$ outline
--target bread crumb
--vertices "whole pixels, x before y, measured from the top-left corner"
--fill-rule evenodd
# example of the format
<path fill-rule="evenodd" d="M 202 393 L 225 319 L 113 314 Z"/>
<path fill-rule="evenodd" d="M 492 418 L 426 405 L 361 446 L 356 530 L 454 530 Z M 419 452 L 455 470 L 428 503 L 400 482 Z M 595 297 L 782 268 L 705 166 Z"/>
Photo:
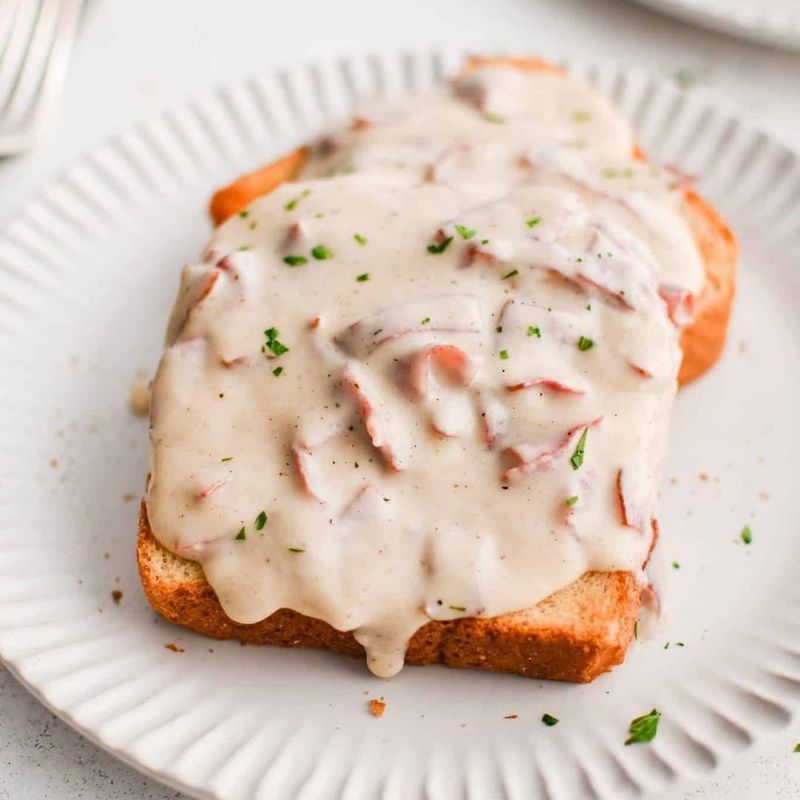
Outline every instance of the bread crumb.
<path fill-rule="evenodd" d="M 707 473 L 703 472 L 701 472 L 698 477 L 700 481 L 704 481 L 704 482 L 709 480 L 709 477 Z"/>
<path fill-rule="evenodd" d="M 383 700 L 377 699 L 370 699 L 368 702 L 370 712 L 374 717 L 379 718 L 384 714 L 386 708 L 386 704 Z"/>
<path fill-rule="evenodd" d="M 174 643 L 169 643 L 164 645 L 166 649 L 176 653 L 181 653 L 185 652 L 185 649 L 180 647 Z"/>
<path fill-rule="evenodd" d="M 144 376 L 138 375 L 131 387 L 129 395 L 129 406 L 132 412 L 138 416 L 148 416 L 150 408 L 150 381 Z"/>
<path fill-rule="evenodd" d="M 504 719 L 513 720 L 518 718 L 518 715 L 516 714 L 510 714 L 512 715 L 508 715 L 504 716 Z"/>
<path fill-rule="evenodd" d="M 134 493 L 130 492 L 128 493 L 127 493 L 122 496 L 122 500 L 125 502 L 130 502 L 134 500 L 136 495 Z"/>
<path fill-rule="evenodd" d="M 759 497 L 764 500 L 768 500 L 770 499 L 770 495 L 768 493 L 764 491 L 760 491 L 759 493 Z"/>
<path fill-rule="evenodd" d="M 120 590 L 113 590 L 111 593 L 112 601 L 117 605 L 119 605 L 121 600 L 123 596 L 123 592 Z"/>
<path fill-rule="evenodd" d="M 54 457 L 52 457 L 49 461 L 50 468 L 57 469 L 59 465 L 58 459 Z"/>

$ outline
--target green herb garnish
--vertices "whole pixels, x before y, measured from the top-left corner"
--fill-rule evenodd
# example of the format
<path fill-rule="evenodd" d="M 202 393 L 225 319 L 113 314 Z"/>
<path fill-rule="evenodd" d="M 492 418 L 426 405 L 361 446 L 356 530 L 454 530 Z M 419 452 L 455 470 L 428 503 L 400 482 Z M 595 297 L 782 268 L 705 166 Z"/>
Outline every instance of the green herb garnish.
<path fill-rule="evenodd" d="M 577 343 L 578 349 L 583 352 L 591 349 L 594 345 L 594 341 L 587 337 L 581 335 Z"/>
<path fill-rule="evenodd" d="M 460 612 L 464 612 L 466 611 L 466 607 L 464 606 L 454 605 L 450 605 L 449 608 L 454 611 Z"/>
<path fill-rule="evenodd" d="M 248 210 L 243 210 L 239 212 L 238 216 L 241 218 L 245 219 L 250 216 L 250 211 Z"/>
<path fill-rule="evenodd" d="M 650 713 L 634 719 L 630 724 L 629 730 L 630 736 L 625 742 L 625 746 L 633 743 L 646 742 L 652 741 L 656 736 L 661 715 L 657 709 L 653 709 Z"/>
<path fill-rule="evenodd" d="M 279 332 L 277 328 L 271 327 L 263 331 L 267 341 L 262 346 L 262 352 L 264 352 L 268 349 L 270 351 L 278 358 L 290 349 L 278 340 Z"/>
<path fill-rule="evenodd" d="M 307 258 L 301 255 L 290 254 L 284 257 L 283 262 L 292 267 L 296 266 L 308 264 Z"/>
<path fill-rule="evenodd" d="M 541 338 L 541 332 L 539 326 L 529 326 L 527 330 L 527 336 L 536 336 L 537 338 Z"/>
<path fill-rule="evenodd" d="M 798 753 L 800 753 L 800 743 L 799 743 L 795 745 L 793 752 Z"/>
<path fill-rule="evenodd" d="M 287 202 L 284 209 L 289 211 L 294 210 L 300 201 L 302 199 L 306 197 L 310 194 L 310 190 L 306 189 L 298 196 L 294 198 Z"/>
<path fill-rule="evenodd" d="M 583 110 L 579 110 L 581 111 L 576 111 L 573 115 L 573 121 L 577 123 L 584 123 L 588 122 L 591 118 L 590 112 Z"/>
<path fill-rule="evenodd" d="M 752 532 L 749 525 L 745 525 L 741 532 L 741 539 L 744 544 L 748 545 L 752 543 Z"/>
<path fill-rule="evenodd" d="M 367 244 L 367 238 L 362 235 L 358 233 L 356 233 L 353 237 L 356 242 L 363 246 Z"/>
<path fill-rule="evenodd" d="M 608 168 L 601 171 L 604 178 L 632 178 L 636 175 L 632 168 L 618 169 L 612 168 Z"/>
<path fill-rule="evenodd" d="M 565 502 L 567 506 L 571 508 L 575 506 L 578 502 L 579 500 L 579 496 L 572 496 L 568 498 L 567 498 Z"/>
<path fill-rule="evenodd" d="M 464 240 L 470 239 L 478 232 L 474 229 L 472 229 L 460 224 L 455 224 L 455 229 Z"/>
<path fill-rule="evenodd" d="M 634 624 L 634 628 L 633 632 L 634 638 L 638 640 L 638 624 L 639 626 L 638 619 L 637 619 Z"/>
<path fill-rule="evenodd" d="M 537 226 L 542 221 L 541 217 L 537 216 L 529 219 L 526 221 L 526 225 L 531 228 Z"/>
<path fill-rule="evenodd" d="M 502 276 L 502 280 L 508 279 L 515 276 L 519 274 L 519 271 L 516 269 L 514 269 Z"/>
<path fill-rule="evenodd" d="M 453 239 L 452 235 L 444 239 L 439 243 L 432 243 L 427 246 L 427 251 L 432 254 L 440 254 L 444 252 L 449 246 Z"/>
<path fill-rule="evenodd" d="M 255 528 L 258 532 L 263 529 L 267 521 L 267 514 L 263 509 L 258 515 L 255 520 Z"/>
<path fill-rule="evenodd" d="M 430 323 L 431 322 L 431 318 L 429 317 L 425 317 L 421 322 L 422 325 L 425 325 Z"/>
<path fill-rule="evenodd" d="M 233 460 L 233 457 L 225 457 L 221 459 L 222 464 L 223 463 L 228 462 L 228 461 Z"/>
<path fill-rule="evenodd" d="M 235 540 L 245 540 L 246 538 L 245 528 L 243 527 L 242 527 L 235 537 Z"/>
<path fill-rule="evenodd" d="M 559 719 L 555 717 L 548 713 L 546 713 L 542 716 L 541 720 L 546 726 L 550 727 L 554 726 L 559 723 Z"/>
<path fill-rule="evenodd" d="M 333 258 L 333 254 L 325 245 L 319 244 L 312 248 L 311 253 L 313 257 L 317 260 L 325 260 Z"/>
<path fill-rule="evenodd" d="M 304 553 L 306 548 L 291 547 L 287 549 L 290 551 L 288 552 L 297 553 Z"/>
<path fill-rule="evenodd" d="M 242 245 L 244 246 L 240 246 L 237 250 L 241 252 L 247 251 L 253 249 L 253 245 Z"/>
<path fill-rule="evenodd" d="M 356 277 L 356 281 L 359 282 L 364 282 L 369 281 L 370 277 L 369 273 L 362 273 Z"/>
<path fill-rule="evenodd" d="M 673 561 L 672 564 L 673 569 L 678 570 L 680 569 L 680 563 L 676 561 Z"/>
<path fill-rule="evenodd" d="M 507 121 L 505 118 L 499 115 L 489 112 L 485 112 L 482 116 L 485 121 L 496 124 L 503 124 Z"/>
<path fill-rule="evenodd" d="M 499 352 L 499 356 L 501 360 L 508 360 L 509 356 L 508 350 L 504 349 L 500 351 Z"/>
<path fill-rule="evenodd" d="M 274 377 L 278 377 L 282 374 L 283 370 L 283 366 L 279 366 L 272 370 Z"/>
<path fill-rule="evenodd" d="M 574 452 L 570 459 L 570 462 L 574 470 L 578 470 L 583 464 L 585 449 L 585 445 L 588 433 L 588 426 L 584 428 L 584 429 L 579 439 Z"/>

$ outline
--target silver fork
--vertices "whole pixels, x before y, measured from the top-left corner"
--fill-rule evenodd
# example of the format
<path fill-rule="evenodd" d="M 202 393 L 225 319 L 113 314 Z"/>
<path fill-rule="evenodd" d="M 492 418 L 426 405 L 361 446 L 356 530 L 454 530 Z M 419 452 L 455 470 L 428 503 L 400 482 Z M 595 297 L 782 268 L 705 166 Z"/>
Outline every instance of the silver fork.
<path fill-rule="evenodd" d="M 0 156 L 24 152 L 33 146 L 43 126 L 54 110 L 63 84 L 78 24 L 83 0 L 0 0 Z"/>

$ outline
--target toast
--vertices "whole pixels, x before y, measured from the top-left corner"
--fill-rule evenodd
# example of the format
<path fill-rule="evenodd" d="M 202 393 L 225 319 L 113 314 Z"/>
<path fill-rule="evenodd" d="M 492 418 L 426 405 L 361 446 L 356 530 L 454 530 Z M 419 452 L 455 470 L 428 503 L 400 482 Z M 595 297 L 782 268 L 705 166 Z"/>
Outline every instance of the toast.
<path fill-rule="evenodd" d="M 631 640 L 641 603 L 641 583 L 629 572 L 590 572 L 529 609 L 486 619 L 469 618 L 429 622 L 411 638 L 405 660 L 412 665 L 436 664 L 509 672 L 531 677 L 585 683 L 622 662 Z M 228 619 L 198 564 L 170 553 L 153 535 L 143 502 L 139 521 L 137 555 L 142 584 L 152 607 L 166 619 L 215 639 L 237 638 L 243 643 L 321 647 L 352 656 L 363 656 L 364 650 L 351 633 L 337 630 L 326 623 L 284 608 L 257 624 L 240 624 Z M 683 385 L 705 372 L 718 358 L 724 344 L 735 287 L 736 244 L 733 234 L 713 207 L 691 188 L 684 189 L 684 213 L 704 262 L 706 281 L 695 305 L 693 322 L 683 329 L 680 342 L 684 354 L 678 381 Z M 245 207 L 256 197 L 297 176 L 305 162 L 307 152 L 303 148 L 239 180 L 214 195 L 211 206 L 212 219 L 218 223 Z M 521 59 L 481 60 L 471 62 L 467 70 L 488 64 L 516 69 L 558 69 L 537 60 Z"/>

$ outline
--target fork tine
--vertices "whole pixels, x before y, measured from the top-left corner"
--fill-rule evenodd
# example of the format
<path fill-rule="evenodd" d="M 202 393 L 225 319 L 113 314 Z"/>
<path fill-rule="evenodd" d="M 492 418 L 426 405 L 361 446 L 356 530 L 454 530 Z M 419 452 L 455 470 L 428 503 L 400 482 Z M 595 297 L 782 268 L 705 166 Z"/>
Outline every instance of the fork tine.
<path fill-rule="evenodd" d="M 61 0 L 42 0 L 39 12 L 26 55 L 11 96 L 6 104 L 3 123 L 6 128 L 19 126 L 24 120 L 26 114 L 35 100 L 44 77 L 50 54 L 54 46 L 57 33 L 57 25 L 61 8 Z"/>
<path fill-rule="evenodd" d="M 17 32 L 17 21 L 30 22 L 27 18 L 15 16 L 14 27 L 9 37 L 15 39 L 15 49 L 19 46 L 16 41 L 27 41 L 27 52 L 21 67 L 13 74 L 10 64 L 12 60 L 19 64 L 17 56 L 5 62 L 7 51 L 0 57 L 0 76 L 6 75 L 6 88 L 0 83 L 6 94 L 5 106 L 0 102 L 0 156 L 24 151 L 32 145 L 42 125 L 53 110 L 64 80 L 79 21 L 83 0 L 22 0 L 23 7 L 35 1 L 38 12 L 32 24 L 28 24 L 25 36 Z M 18 0 L 13 1 L 19 10 Z M 4 61 L 7 65 L 3 74 Z"/>
<path fill-rule="evenodd" d="M 28 0 L 28 2 L 17 3 L 14 9 L 10 32 L 0 62 L 0 107 L 5 104 L 6 99 L 11 93 L 15 84 L 23 61 L 38 12 L 39 0 Z"/>
<path fill-rule="evenodd" d="M 45 75 L 41 83 L 38 104 L 32 115 L 31 124 L 34 130 L 38 129 L 54 109 L 64 81 L 77 32 L 83 0 L 63 0 L 55 41 L 52 48 Z"/>
<path fill-rule="evenodd" d="M 20 0 L 0 0 L 0 55 L 4 52 L 6 43 L 10 37 L 12 27 L 12 23 L 16 9 L 19 4 Z"/>

